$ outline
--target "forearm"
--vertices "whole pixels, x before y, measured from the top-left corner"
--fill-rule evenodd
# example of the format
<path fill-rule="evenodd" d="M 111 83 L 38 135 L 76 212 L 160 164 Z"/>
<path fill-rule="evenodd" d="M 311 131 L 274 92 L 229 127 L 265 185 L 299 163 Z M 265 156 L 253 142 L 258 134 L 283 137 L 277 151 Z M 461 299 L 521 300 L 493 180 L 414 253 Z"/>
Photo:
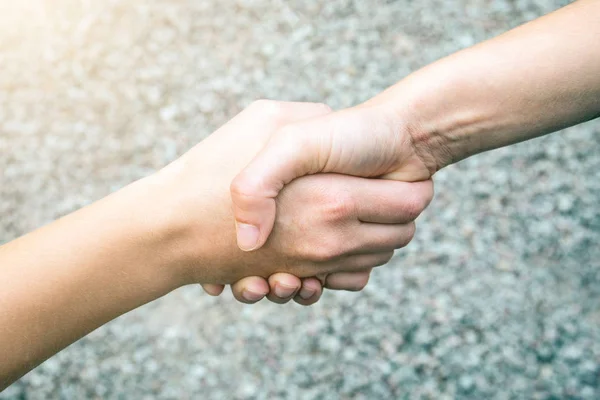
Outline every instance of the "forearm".
<path fill-rule="evenodd" d="M 418 153 L 432 173 L 447 165 L 475 154 L 549 133 L 600 116 L 600 0 L 581 0 L 553 13 L 508 32 L 496 38 L 445 58 L 415 73 L 369 102 L 391 105 L 402 121 L 406 121 Z"/>
<path fill-rule="evenodd" d="M 145 206 L 144 198 L 150 195 L 141 181 L 103 200 L 23 237 L 0 247 L 0 390 L 55 353 L 105 323 L 141 305 L 160 297 L 182 284 L 173 262 L 177 257 L 169 252 L 169 244 L 175 234 L 163 229 L 155 211 Z"/>

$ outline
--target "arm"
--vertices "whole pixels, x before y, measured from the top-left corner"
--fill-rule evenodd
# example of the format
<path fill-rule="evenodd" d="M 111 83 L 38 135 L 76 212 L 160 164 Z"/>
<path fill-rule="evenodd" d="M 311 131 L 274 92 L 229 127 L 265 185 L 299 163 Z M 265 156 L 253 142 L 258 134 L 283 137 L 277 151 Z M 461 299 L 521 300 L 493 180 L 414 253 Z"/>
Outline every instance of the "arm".
<path fill-rule="evenodd" d="M 231 180 L 261 147 L 281 123 L 321 114 L 326 111 L 321 105 L 262 102 L 249 108 L 179 159 L 156 174 L 141 180 L 98 202 L 28 235 L 0 247 L 0 355 L 0 390 L 55 353 L 105 323 L 141 305 L 158 298 L 183 285 L 196 283 L 229 284 L 251 275 L 267 277 L 284 271 L 302 278 L 331 273 L 359 272 L 368 277 L 369 270 L 388 261 L 396 248 L 406 245 L 414 234 L 414 220 L 432 197 L 431 182 L 416 183 L 388 182 L 327 174 L 298 180 L 283 191 L 279 203 L 280 211 L 271 240 L 259 251 L 251 253 L 240 252 L 235 243 L 235 233 L 228 188 Z M 372 209 L 372 198 L 378 198 L 378 209 Z M 265 293 L 251 293 L 256 302 Z"/>
<path fill-rule="evenodd" d="M 481 152 L 512 144 L 556 131 L 600 116 L 600 2 L 596 0 L 580 0 L 562 9 L 517 28 L 493 39 L 445 58 L 417 72 L 372 100 L 373 104 L 388 104 L 405 120 L 414 120 L 411 133 L 418 154 L 422 157 L 432 174 L 445 166 Z"/>
<path fill-rule="evenodd" d="M 146 181 L 140 181 L 109 197 L 41 229 L 0 247 L 0 347 L 0 390 L 50 356 L 101 325 L 128 311 L 168 293 L 185 282 L 184 269 L 178 265 L 177 243 L 183 232 L 169 227 L 156 216 L 163 214 L 156 201 L 154 206 L 146 201 L 146 196 L 157 194 Z"/>
<path fill-rule="evenodd" d="M 600 7 L 598 0 L 581 0 L 555 12 L 474 47 L 454 54 L 416 72 L 376 97 L 359 106 L 322 117 L 286 126 L 273 136 L 269 144 L 259 155 L 234 181 L 231 188 L 236 220 L 255 227 L 253 239 L 238 238 L 239 247 L 248 250 L 260 248 L 270 233 L 272 216 L 275 212 L 275 199 L 280 188 L 297 177 L 320 172 L 334 172 L 361 176 L 416 181 L 430 178 L 440 168 L 474 154 L 525 140 L 591 119 L 600 115 Z"/>

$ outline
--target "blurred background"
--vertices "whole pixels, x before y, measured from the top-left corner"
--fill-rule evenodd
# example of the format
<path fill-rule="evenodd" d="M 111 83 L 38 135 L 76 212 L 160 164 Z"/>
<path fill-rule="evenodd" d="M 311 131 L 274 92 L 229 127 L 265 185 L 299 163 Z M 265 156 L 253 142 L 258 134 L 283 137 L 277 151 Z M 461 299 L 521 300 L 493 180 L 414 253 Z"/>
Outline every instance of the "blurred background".
<path fill-rule="evenodd" d="M 0 395 L 1 399 L 80 399 L 87 398 L 192 399 L 435 399 L 474 398 L 592 399 L 600 397 L 600 179 L 600 121 L 594 121 L 554 135 L 471 158 L 436 174 L 436 198 L 419 222 L 415 241 L 397 254 L 390 265 L 376 270 L 368 287 L 361 293 L 327 292 L 319 304 L 309 308 L 264 302 L 250 307 L 236 303 L 229 293 L 214 300 L 197 287 L 186 287 L 106 325 L 40 366 Z M 566 0 L 305 0 L 103 0 L 0 0 L 0 243 L 8 241 L 91 202 L 169 163 L 257 98 L 323 102 L 340 109 L 364 101 L 421 66 L 560 7 Z"/>

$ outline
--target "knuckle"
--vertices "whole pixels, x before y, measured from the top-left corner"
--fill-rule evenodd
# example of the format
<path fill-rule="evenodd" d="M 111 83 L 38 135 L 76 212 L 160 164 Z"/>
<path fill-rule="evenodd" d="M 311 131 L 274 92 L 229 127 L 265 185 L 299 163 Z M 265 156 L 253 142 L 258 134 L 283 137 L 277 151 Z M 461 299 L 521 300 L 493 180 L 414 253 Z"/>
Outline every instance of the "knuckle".
<path fill-rule="evenodd" d="M 326 198 L 324 204 L 324 212 L 330 221 L 338 221 L 347 219 L 354 216 L 356 206 L 354 200 L 349 194 L 342 192 L 333 193 Z"/>
<path fill-rule="evenodd" d="M 344 254 L 344 250 L 342 241 L 334 237 L 322 240 L 316 245 L 309 249 L 310 253 L 308 258 L 315 262 L 319 263 L 323 263 L 331 261 L 339 257 Z"/>
<path fill-rule="evenodd" d="M 244 197 L 248 195 L 253 192 L 254 186 L 252 183 L 244 179 L 239 178 L 235 178 L 230 185 L 230 191 L 232 195 L 240 197 Z"/>
<path fill-rule="evenodd" d="M 295 240 L 290 242 L 288 246 L 284 246 L 290 248 L 290 256 L 295 260 L 299 262 L 313 261 L 313 256 L 314 246 L 312 240 L 306 239 L 301 241 Z M 288 244 L 285 241 L 284 244 Z"/>
<path fill-rule="evenodd" d="M 315 262 L 320 263 L 324 263 L 330 261 L 331 259 L 330 253 L 328 248 L 327 248 L 323 245 L 319 245 L 312 250 L 310 255 L 309 256 L 310 259 Z"/>

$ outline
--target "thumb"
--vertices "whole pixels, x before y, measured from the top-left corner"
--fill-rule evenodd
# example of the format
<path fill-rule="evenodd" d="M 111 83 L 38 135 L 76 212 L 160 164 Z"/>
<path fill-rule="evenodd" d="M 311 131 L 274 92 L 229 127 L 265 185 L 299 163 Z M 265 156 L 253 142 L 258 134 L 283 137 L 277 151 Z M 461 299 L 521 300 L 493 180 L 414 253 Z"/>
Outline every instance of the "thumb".
<path fill-rule="evenodd" d="M 245 251 L 251 251 L 262 247 L 267 240 L 272 230 L 276 215 L 276 197 L 286 184 L 298 177 L 321 171 L 324 167 L 327 159 L 327 132 L 318 123 L 319 119 L 315 119 L 316 125 L 300 123 L 285 126 L 276 133 L 269 142 L 251 163 L 233 180 L 230 188 L 236 225 L 238 246 Z"/>

